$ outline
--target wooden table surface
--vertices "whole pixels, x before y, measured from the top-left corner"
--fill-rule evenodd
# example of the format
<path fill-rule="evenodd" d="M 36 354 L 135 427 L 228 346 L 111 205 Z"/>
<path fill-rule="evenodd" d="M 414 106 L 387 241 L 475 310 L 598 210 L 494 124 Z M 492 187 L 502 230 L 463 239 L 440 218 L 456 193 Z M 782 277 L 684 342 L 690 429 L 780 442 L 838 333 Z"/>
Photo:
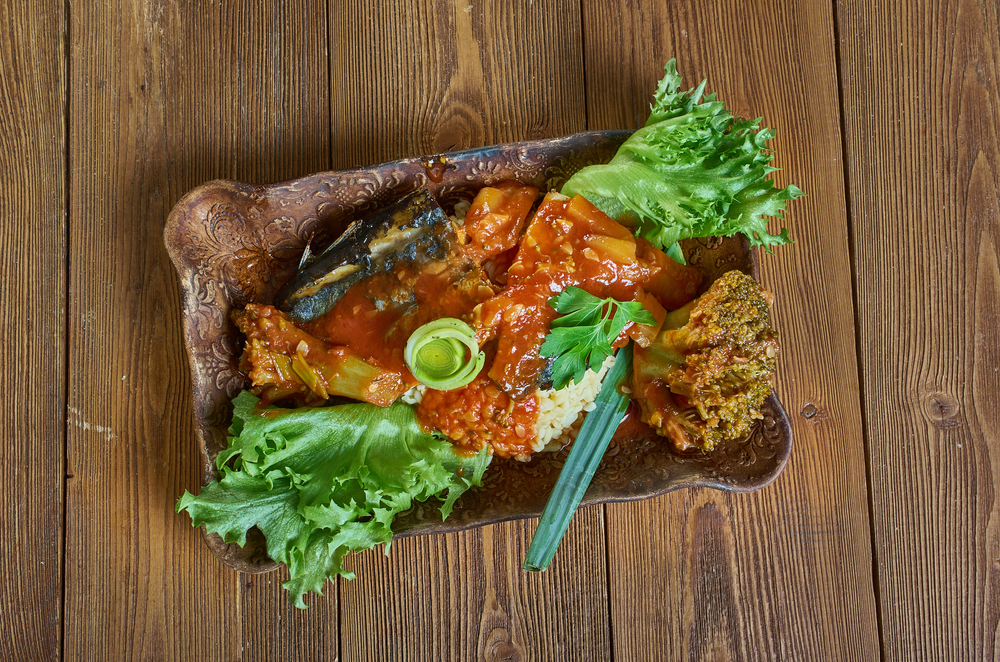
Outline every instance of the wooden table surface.
<path fill-rule="evenodd" d="M 0 649 L 6 660 L 1000 660 L 1000 344 L 1000 120 L 998 4 L 987 0 L 906 3 L 704 0 L 286 2 L 13 0 L 0 4 L 0 167 L 3 378 L 12 391 L 4 408 L 0 524 Z M 735 112 L 775 127 L 776 179 L 809 193 L 790 205 L 787 222 L 796 243 L 762 259 L 761 281 L 776 294 L 776 323 L 784 344 L 775 388 L 793 420 L 793 457 L 776 483 L 748 496 L 691 488 L 643 502 L 591 507 L 579 512 L 549 572 L 528 575 L 519 568 L 536 522 L 523 521 L 441 536 L 413 538 L 349 559 L 359 578 L 335 583 L 304 612 L 293 608 L 280 585 L 283 573 L 241 576 L 219 562 L 174 504 L 180 493 L 200 485 L 188 367 L 182 343 L 180 286 L 161 239 L 165 218 L 184 192 L 214 177 L 266 183 L 315 172 L 501 142 L 641 125 L 665 61 L 674 56 L 688 84 L 704 79 Z"/>

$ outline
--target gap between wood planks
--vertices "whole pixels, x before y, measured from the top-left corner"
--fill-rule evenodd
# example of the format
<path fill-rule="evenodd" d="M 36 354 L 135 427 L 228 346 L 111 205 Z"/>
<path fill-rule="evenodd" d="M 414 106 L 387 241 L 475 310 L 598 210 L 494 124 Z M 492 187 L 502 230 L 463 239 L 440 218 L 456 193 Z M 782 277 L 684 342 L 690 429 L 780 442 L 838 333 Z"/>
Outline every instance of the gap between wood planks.
<path fill-rule="evenodd" d="M 61 540 L 59 569 L 60 577 L 60 602 L 58 612 L 57 636 L 60 661 L 66 658 L 65 625 L 66 579 L 67 504 L 68 480 L 74 477 L 68 466 L 69 412 L 70 350 L 70 292 L 71 280 L 70 257 L 70 219 L 72 179 L 70 140 L 71 76 L 70 60 L 71 54 L 71 0 L 64 0 L 63 9 L 64 13 L 63 46 L 64 101 L 63 107 L 64 153 L 64 274 L 63 348 L 64 382 L 62 407 L 63 417 L 62 463 L 64 476 L 61 487 Z"/>

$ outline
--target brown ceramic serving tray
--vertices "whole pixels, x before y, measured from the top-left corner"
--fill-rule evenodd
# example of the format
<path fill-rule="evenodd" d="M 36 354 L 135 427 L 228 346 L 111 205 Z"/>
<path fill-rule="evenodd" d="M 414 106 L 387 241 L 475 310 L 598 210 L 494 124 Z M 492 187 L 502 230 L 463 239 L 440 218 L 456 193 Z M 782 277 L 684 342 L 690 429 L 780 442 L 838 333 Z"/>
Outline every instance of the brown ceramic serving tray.
<path fill-rule="evenodd" d="M 558 189 L 568 177 L 584 166 L 608 161 L 630 131 L 586 132 L 555 139 L 492 146 L 436 156 L 406 159 L 369 167 L 317 174 L 267 186 L 217 180 L 190 191 L 173 208 L 165 229 L 165 242 L 182 284 L 185 342 L 192 372 L 195 428 L 203 465 L 203 485 L 217 477 L 213 459 L 226 446 L 232 399 L 245 384 L 236 368 L 241 347 L 229 312 L 250 302 L 270 303 L 278 287 L 293 274 L 307 238 L 315 234 L 318 242 L 337 236 L 353 217 L 422 186 L 430 190 L 448 211 L 460 199 L 471 199 L 480 187 L 510 178 L 548 190 Z M 727 444 L 710 453 L 681 453 L 629 416 L 613 440 L 584 499 L 583 505 L 649 498 L 680 487 L 703 486 L 732 491 L 752 491 L 772 482 L 783 469 L 791 450 L 791 430 L 783 408 L 773 393 L 763 407 L 764 416 L 747 438 Z M 495 459 L 487 472 L 483 486 L 469 491 L 456 503 L 452 516 L 442 522 L 436 504 L 420 504 L 400 515 L 393 529 L 400 536 L 446 532 L 540 515 L 568 451 L 540 454 L 527 463 Z M 755 258 L 744 239 L 690 240 L 684 248 L 689 261 L 706 275 L 706 284 L 734 267 L 756 277 Z M 261 572 L 277 567 L 266 555 L 264 538 L 254 529 L 243 548 L 206 534 L 208 545 L 224 562 L 243 572 Z"/>

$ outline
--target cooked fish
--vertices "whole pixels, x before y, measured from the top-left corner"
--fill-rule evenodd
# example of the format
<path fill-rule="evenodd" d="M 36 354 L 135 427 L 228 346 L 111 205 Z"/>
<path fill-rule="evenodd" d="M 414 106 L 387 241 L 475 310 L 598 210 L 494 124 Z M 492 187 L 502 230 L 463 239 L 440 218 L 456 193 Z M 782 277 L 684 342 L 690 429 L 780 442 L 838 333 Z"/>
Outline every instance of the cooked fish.
<path fill-rule="evenodd" d="M 275 306 L 285 312 L 297 323 L 302 324 L 317 319 L 330 311 L 352 285 L 372 275 L 389 271 L 400 262 L 422 263 L 444 259 L 454 230 L 449 219 L 428 190 L 419 190 L 350 224 L 341 236 L 317 256 L 310 256 L 309 264 L 278 292 Z"/>

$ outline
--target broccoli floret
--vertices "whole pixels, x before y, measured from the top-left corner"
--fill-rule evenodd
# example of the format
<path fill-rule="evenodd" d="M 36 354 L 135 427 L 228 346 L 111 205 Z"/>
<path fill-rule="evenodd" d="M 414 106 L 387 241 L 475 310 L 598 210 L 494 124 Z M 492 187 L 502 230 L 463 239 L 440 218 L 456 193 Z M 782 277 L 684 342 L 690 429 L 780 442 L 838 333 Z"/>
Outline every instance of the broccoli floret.
<path fill-rule="evenodd" d="M 633 391 L 639 402 L 643 420 L 683 450 L 695 446 L 708 451 L 724 440 L 740 438 L 749 432 L 754 419 L 761 419 L 760 408 L 770 391 L 779 346 L 776 333 L 770 326 L 769 306 L 771 298 L 752 278 L 738 271 L 730 271 L 715 281 L 707 292 L 693 302 L 669 314 L 652 344 L 645 348 L 635 347 Z"/>

